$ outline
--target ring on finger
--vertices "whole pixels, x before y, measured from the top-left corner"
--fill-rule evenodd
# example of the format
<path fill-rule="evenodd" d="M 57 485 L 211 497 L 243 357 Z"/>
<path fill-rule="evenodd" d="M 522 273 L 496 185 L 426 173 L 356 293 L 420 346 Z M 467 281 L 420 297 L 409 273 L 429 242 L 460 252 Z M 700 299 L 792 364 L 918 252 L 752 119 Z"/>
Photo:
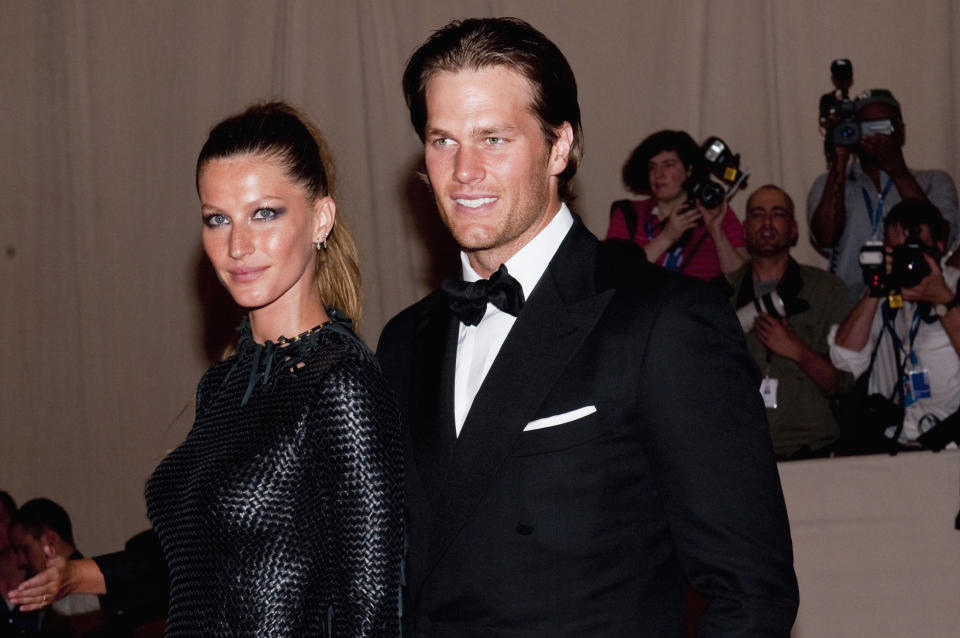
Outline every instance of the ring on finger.
<path fill-rule="evenodd" d="M 42 604 L 46 605 L 47 595 L 45 594 L 43 594 L 42 599 Z"/>

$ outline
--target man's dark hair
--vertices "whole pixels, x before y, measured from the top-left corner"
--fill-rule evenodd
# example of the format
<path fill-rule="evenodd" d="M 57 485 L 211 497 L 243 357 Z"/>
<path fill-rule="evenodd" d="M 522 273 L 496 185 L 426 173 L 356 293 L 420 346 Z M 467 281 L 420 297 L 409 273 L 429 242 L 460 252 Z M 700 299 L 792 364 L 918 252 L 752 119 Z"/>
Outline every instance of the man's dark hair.
<path fill-rule="evenodd" d="M 870 104 L 877 103 L 884 103 L 891 107 L 894 111 L 897 119 L 902 121 L 902 114 L 899 101 L 893 96 L 892 92 L 886 89 L 878 88 L 865 90 L 855 97 L 854 102 L 855 110 L 858 112 Z"/>
<path fill-rule="evenodd" d="M 884 219 L 885 229 L 894 226 L 899 226 L 905 229 L 916 227 L 925 224 L 929 226 L 931 236 L 935 243 L 940 242 L 947 243 L 949 231 L 948 226 L 938 208 L 929 201 L 921 199 L 908 199 L 900 202 L 893 207 Z"/>
<path fill-rule="evenodd" d="M 0 506 L 3 506 L 11 517 L 15 515 L 17 509 L 15 501 L 9 493 L 0 489 Z"/>
<path fill-rule="evenodd" d="M 412 124 L 420 139 L 424 141 L 427 116 L 425 95 L 427 82 L 439 72 L 473 71 L 502 65 L 528 80 L 532 95 L 530 110 L 538 120 L 548 147 L 556 141 L 559 127 L 566 121 L 572 126 L 573 139 L 566 167 L 559 175 L 559 193 L 561 198 L 568 201 L 573 198 L 571 181 L 577 170 L 582 155 L 583 137 L 576 81 L 568 62 L 556 45 L 525 21 L 515 18 L 482 18 L 451 22 L 431 35 L 429 39 L 415 51 L 407 62 L 402 84 Z"/>
<path fill-rule="evenodd" d="M 17 510 L 14 522 L 22 526 L 33 538 L 38 538 L 46 528 L 56 532 L 64 541 L 71 545 L 75 545 L 73 537 L 71 520 L 65 509 L 50 499 L 44 498 L 38 498 L 26 502 Z"/>
<path fill-rule="evenodd" d="M 652 195 L 649 182 L 649 161 L 661 152 L 672 151 L 676 153 L 686 169 L 693 172 L 690 176 L 703 179 L 707 176 L 699 146 L 686 131 L 672 130 L 661 130 L 646 137 L 633 151 L 622 168 L 622 180 L 627 189 L 637 195 Z"/>

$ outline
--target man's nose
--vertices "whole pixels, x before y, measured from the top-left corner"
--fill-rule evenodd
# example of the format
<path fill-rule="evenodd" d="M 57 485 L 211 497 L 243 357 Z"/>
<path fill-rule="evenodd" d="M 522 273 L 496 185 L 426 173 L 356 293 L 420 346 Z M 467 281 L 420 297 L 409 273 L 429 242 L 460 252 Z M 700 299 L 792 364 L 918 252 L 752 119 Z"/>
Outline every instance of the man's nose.
<path fill-rule="evenodd" d="M 480 150 L 463 146 L 456 151 L 454 171 L 454 176 L 457 182 L 466 184 L 481 181 L 485 174 Z"/>

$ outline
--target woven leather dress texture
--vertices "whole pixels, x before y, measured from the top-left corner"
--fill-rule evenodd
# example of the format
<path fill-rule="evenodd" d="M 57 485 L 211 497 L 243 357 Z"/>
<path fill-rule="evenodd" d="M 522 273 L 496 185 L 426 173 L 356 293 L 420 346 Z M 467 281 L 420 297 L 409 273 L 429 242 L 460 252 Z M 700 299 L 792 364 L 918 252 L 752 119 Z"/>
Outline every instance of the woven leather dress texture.
<path fill-rule="evenodd" d="M 399 634 L 398 604 L 402 537 L 402 453 L 397 402 L 369 351 L 352 335 L 328 326 L 276 344 L 256 345 L 245 321 L 236 354 L 211 368 L 199 383 L 195 424 L 183 443 L 160 463 L 146 486 L 147 511 L 158 535 L 171 573 L 167 636 L 394 636 Z"/>

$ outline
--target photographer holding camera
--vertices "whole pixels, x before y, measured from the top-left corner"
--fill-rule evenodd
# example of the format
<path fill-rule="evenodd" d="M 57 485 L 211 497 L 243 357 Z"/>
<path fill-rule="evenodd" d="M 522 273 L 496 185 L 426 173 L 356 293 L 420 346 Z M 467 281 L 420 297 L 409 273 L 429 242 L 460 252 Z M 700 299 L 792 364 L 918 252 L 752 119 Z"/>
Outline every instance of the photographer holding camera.
<path fill-rule="evenodd" d="M 883 214 L 898 202 L 908 199 L 927 200 L 938 208 L 950 227 L 944 246 L 952 247 L 960 229 L 957 191 L 952 179 L 946 172 L 938 170 L 909 170 L 901 153 L 906 136 L 899 103 L 888 90 L 874 89 L 861 93 L 852 103 L 851 114 L 838 116 L 842 121 L 835 121 L 827 131 L 829 171 L 816 179 L 808 195 L 807 208 L 811 239 L 817 249 L 830 259 L 830 270 L 838 275 L 847 285 L 850 302 L 854 304 L 863 288 L 858 261 L 859 250 L 868 241 L 879 241 Z"/>
<path fill-rule="evenodd" d="M 619 200 L 612 204 L 607 239 L 629 239 L 643 247 L 649 261 L 707 281 L 738 269 L 748 258 L 744 244 L 743 227 L 721 193 L 718 197 L 700 197 L 699 193 L 712 190 L 702 186 L 711 183 L 701 150 L 687 132 L 664 130 L 648 136 L 634 150 L 622 169 L 623 182 L 630 192 L 650 197 L 644 200 Z"/>
<path fill-rule="evenodd" d="M 780 461 L 828 456 L 841 432 L 830 410 L 828 396 L 849 389 L 853 381 L 852 376 L 838 371 L 828 359 L 827 334 L 831 327 L 843 319 L 849 311 L 844 284 L 839 278 L 818 268 L 799 264 L 789 256 L 790 248 L 796 244 L 798 232 L 792 198 L 780 187 L 768 183 L 754 191 L 747 200 L 745 226 L 747 248 L 752 261 L 727 276 L 732 301 L 737 309 L 748 347 L 763 375 L 761 389 L 775 453 Z"/>
<path fill-rule="evenodd" d="M 867 391 L 873 423 L 867 424 L 888 439 L 901 445 L 916 446 L 924 442 L 920 437 L 960 409 L 960 297 L 958 293 L 959 269 L 940 263 L 947 240 L 947 225 L 934 205 L 925 200 L 905 200 L 894 207 L 885 219 L 884 247 L 886 255 L 879 275 L 868 266 L 864 268 L 864 276 L 871 284 L 852 311 L 828 336 L 831 359 L 838 369 L 849 371 L 859 377 L 868 372 Z"/>

